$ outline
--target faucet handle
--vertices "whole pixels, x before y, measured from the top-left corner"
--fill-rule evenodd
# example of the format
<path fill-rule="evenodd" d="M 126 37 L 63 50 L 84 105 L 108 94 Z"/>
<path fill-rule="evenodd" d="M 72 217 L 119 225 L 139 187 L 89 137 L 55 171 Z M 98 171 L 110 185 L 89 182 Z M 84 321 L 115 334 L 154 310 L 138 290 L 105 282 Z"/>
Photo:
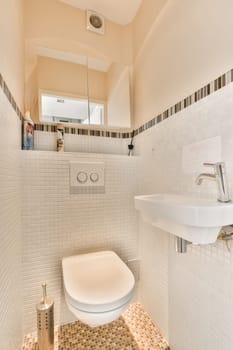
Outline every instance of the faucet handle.
<path fill-rule="evenodd" d="M 205 166 L 213 167 L 217 164 L 213 163 L 206 163 L 206 162 L 202 164 Z"/>
<path fill-rule="evenodd" d="M 219 195 L 218 196 L 218 201 L 227 203 L 231 201 L 229 196 L 227 178 L 226 174 L 225 163 L 223 162 L 218 162 L 214 163 L 203 163 L 204 166 L 209 166 L 213 168 L 214 170 L 214 174 L 205 173 L 201 174 L 197 177 L 196 182 L 199 186 L 201 184 L 202 180 L 206 178 L 210 179 L 215 180 L 218 186 Z"/>
<path fill-rule="evenodd" d="M 218 166 L 219 163 L 203 163 L 204 166 L 211 167 L 213 168 L 216 173 L 216 170 Z"/>
<path fill-rule="evenodd" d="M 223 162 L 210 163 L 206 163 L 206 162 L 202 164 L 205 166 L 209 166 L 213 167 L 218 166 L 223 166 L 226 164 Z"/>
<path fill-rule="evenodd" d="M 214 168 L 214 169 L 217 174 L 225 172 L 225 163 L 223 162 L 218 162 L 214 163 L 203 163 L 204 166 L 206 166 Z"/>

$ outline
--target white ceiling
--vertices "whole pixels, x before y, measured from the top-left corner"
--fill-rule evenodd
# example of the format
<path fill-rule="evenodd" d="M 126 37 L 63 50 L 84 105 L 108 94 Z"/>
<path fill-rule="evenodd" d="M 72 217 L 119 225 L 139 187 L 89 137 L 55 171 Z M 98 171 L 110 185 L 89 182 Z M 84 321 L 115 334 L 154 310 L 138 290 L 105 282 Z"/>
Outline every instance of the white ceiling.
<path fill-rule="evenodd" d="M 76 7 L 85 10 L 87 9 L 92 10 L 101 14 L 108 19 L 118 24 L 125 25 L 131 22 L 135 16 L 138 9 L 141 4 L 142 0 L 60 0 L 60 1 Z"/>

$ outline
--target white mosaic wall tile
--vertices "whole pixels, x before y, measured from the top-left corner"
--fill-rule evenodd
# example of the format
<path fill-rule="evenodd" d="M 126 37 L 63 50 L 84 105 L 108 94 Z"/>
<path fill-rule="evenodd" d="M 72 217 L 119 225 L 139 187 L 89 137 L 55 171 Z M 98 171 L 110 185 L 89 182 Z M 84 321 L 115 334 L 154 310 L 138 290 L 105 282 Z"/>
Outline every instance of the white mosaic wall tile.
<path fill-rule="evenodd" d="M 144 307 L 150 314 L 152 318 L 158 325 L 164 337 L 168 340 L 168 244 L 169 246 L 168 234 L 158 229 L 152 228 L 152 226 L 140 220 L 139 223 L 140 238 L 139 243 L 141 260 L 140 271 L 140 300 Z"/>
<path fill-rule="evenodd" d="M 231 350 L 233 342 L 233 319 L 232 315 L 233 303 L 233 243 L 232 252 L 228 252 L 223 242 L 218 242 L 212 245 L 198 246 L 189 246 L 187 254 L 181 255 L 176 253 L 174 249 L 174 236 L 145 224 L 141 223 L 140 238 L 142 245 L 141 279 L 142 283 L 142 300 L 146 300 L 145 306 L 159 326 L 165 336 L 169 335 L 169 344 L 173 350 Z M 233 107 L 233 83 L 226 87 L 143 133 L 136 138 L 136 151 L 142 156 L 140 165 L 142 182 L 141 193 L 171 192 L 176 193 L 187 193 L 217 198 L 217 192 L 215 183 L 203 182 L 202 186 L 195 185 L 195 178 L 199 172 L 199 167 L 196 172 L 191 169 L 185 169 L 182 156 L 184 146 L 197 143 L 205 145 L 208 139 L 220 137 L 220 150 L 221 160 L 226 162 L 230 188 L 231 198 L 233 198 L 233 119 L 232 115 Z M 198 159 L 202 160 L 205 149 L 200 148 L 198 155 L 193 152 L 193 159 L 189 159 L 190 164 L 196 163 Z"/>
<path fill-rule="evenodd" d="M 70 152 L 98 153 L 111 154 L 116 154 L 127 155 L 128 151 L 128 145 L 131 141 L 129 139 L 113 138 L 107 137 L 87 136 L 79 135 L 65 134 L 64 139 L 65 151 Z M 49 132 L 35 131 L 34 144 L 34 150 L 44 150 L 49 151 L 56 150 L 56 132 Z"/>
<path fill-rule="evenodd" d="M 21 281 L 20 277 L 21 269 L 21 247 L 20 224 L 20 206 L 19 169 L 19 159 L 21 124 L 12 107 L 1 90 L 0 88 L 0 124 L 1 128 L 0 149 L 0 159 L 1 163 L 0 170 L 0 201 L 1 205 L 0 214 L 0 232 L 1 252 L 0 275 L 0 349 L 12 350 L 19 349 L 22 338 L 22 312 Z"/>
<path fill-rule="evenodd" d="M 138 178 L 137 173 L 137 157 L 73 153 L 67 152 L 63 153 L 34 151 L 22 151 L 22 201 L 23 205 L 22 213 L 23 249 L 24 321 L 24 334 L 35 330 L 36 322 L 35 305 L 40 298 L 40 284 L 45 280 L 48 284 L 48 294 L 55 299 L 55 323 L 60 324 L 74 320 L 64 303 L 61 272 L 61 257 L 88 251 L 112 249 L 118 253 L 124 260 L 138 258 L 137 222 L 133 198 L 137 191 Z M 82 160 L 105 161 L 105 194 L 70 194 L 69 187 L 69 164 L 71 160 Z"/>

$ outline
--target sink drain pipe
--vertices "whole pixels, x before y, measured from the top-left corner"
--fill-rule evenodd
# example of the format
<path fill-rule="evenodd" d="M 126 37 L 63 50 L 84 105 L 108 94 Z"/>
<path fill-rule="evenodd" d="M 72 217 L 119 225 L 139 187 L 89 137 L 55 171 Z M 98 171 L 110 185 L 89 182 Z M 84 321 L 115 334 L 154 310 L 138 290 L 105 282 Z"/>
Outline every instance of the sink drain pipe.
<path fill-rule="evenodd" d="M 177 254 L 178 253 L 186 253 L 187 251 L 187 245 L 191 244 L 192 243 L 184 239 L 177 236 L 176 235 L 175 245 Z"/>

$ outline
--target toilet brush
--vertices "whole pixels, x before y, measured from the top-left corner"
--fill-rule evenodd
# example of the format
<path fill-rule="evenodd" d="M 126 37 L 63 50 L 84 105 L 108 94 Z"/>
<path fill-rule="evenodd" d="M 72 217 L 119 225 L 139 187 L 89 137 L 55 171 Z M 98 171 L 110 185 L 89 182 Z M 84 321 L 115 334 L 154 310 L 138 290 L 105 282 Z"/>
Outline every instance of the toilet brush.
<path fill-rule="evenodd" d="M 38 345 L 38 349 L 41 350 L 53 350 L 54 348 L 54 301 L 47 297 L 46 286 L 45 282 L 42 284 L 43 294 L 42 300 L 38 303 L 36 307 L 37 313 L 37 327 Z"/>

